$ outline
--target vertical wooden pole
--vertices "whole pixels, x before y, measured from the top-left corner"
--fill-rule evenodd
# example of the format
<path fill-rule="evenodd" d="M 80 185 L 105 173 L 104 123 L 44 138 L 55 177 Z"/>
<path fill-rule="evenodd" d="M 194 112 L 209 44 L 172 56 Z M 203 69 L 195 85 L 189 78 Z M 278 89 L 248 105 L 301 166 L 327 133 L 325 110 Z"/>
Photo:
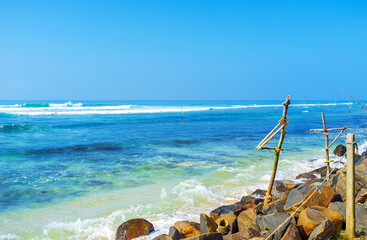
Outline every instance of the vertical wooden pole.
<path fill-rule="evenodd" d="M 324 112 L 321 113 L 322 116 L 323 128 L 325 136 L 325 145 L 326 159 L 327 171 L 327 175 L 328 175 L 330 171 L 330 167 L 329 152 L 329 133 L 327 131 L 325 119 Z"/>
<path fill-rule="evenodd" d="M 354 147 L 355 135 L 353 134 L 347 134 L 347 141 L 346 141 L 348 153 L 347 151 L 347 162 L 346 185 L 346 230 L 348 238 L 349 239 L 353 239 L 355 236 L 355 151 Z"/>

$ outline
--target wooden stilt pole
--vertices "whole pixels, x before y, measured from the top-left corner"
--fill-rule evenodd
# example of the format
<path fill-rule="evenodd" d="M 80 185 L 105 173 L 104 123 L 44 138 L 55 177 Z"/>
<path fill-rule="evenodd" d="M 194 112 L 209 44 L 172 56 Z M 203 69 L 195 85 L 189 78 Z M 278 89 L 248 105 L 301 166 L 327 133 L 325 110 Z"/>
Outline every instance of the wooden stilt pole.
<path fill-rule="evenodd" d="M 284 128 L 287 124 L 287 111 L 290 104 L 290 97 L 289 95 L 283 104 L 283 113 L 282 118 L 279 122 L 279 124 L 283 127 L 279 128 L 281 129 L 281 135 L 279 140 L 278 145 L 274 150 L 274 163 L 271 177 L 266 195 L 264 203 L 265 207 L 271 199 L 271 194 L 277 170 L 278 163 L 281 150 L 285 135 L 287 133 Z"/>
<path fill-rule="evenodd" d="M 346 230 L 348 238 L 349 239 L 353 239 L 355 236 L 355 148 L 354 150 L 355 142 L 354 144 L 355 139 L 355 135 L 353 134 L 347 134 L 347 140 L 346 142 L 348 151 L 347 154 L 347 162 L 346 185 Z"/>
<path fill-rule="evenodd" d="M 330 167 L 329 152 L 329 134 L 327 129 L 326 126 L 324 112 L 322 112 L 321 115 L 322 115 L 323 129 L 325 136 L 325 145 L 326 159 L 327 171 L 327 175 L 328 175 L 330 171 Z"/>

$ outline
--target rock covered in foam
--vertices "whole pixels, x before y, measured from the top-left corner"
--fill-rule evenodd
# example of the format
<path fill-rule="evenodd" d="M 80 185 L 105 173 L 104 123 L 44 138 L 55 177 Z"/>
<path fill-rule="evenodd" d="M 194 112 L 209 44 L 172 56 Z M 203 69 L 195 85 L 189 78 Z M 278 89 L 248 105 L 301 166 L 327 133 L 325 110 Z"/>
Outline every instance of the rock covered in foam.
<path fill-rule="evenodd" d="M 131 219 L 121 224 L 116 231 L 115 240 L 128 240 L 142 236 L 147 235 L 154 231 L 154 226 L 148 221 L 144 219 Z"/>

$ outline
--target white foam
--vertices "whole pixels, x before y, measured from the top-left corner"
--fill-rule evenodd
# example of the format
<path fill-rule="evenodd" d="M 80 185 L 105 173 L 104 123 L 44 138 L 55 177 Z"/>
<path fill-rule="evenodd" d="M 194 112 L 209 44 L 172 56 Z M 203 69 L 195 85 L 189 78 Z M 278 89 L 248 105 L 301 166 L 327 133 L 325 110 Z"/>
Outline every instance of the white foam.
<path fill-rule="evenodd" d="M 107 115 L 108 114 L 131 114 L 154 113 L 163 113 L 184 112 L 207 111 L 213 110 L 234 109 L 257 108 L 277 107 L 281 107 L 281 104 L 265 105 L 234 105 L 225 107 L 211 106 L 204 106 L 200 107 L 192 106 L 146 106 L 124 105 L 102 106 L 85 106 L 81 103 L 72 104 L 70 101 L 62 104 L 49 103 L 49 107 L 21 107 L 21 105 L 0 105 L 0 113 L 23 115 L 76 115 L 99 114 Z M 326 106 L 345 105 L 349 105 L 353 103 L 323 103 L 319 104 L 293 104 L 292 107 L 299 107 L 306 108 L 314 106 Z"/>

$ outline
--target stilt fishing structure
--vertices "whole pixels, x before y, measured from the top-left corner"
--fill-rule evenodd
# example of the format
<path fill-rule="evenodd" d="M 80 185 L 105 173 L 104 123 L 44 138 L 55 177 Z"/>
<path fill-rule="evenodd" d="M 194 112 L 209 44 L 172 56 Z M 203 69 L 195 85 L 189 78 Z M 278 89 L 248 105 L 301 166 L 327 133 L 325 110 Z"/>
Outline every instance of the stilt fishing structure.
<path fill-rule="evenodd" d="M 345 90 L 341 90 L 349 96 L 360 105 L 362 105 L 360 106 L 366 110 L 367 110 L 367 109 L 364 105 L 359 102 L 347 92 Z"/>
<path fill-rule="evenodd" d="M 280 154 L 283 149 L 282 150 L 282 145 L 286 134 L 285 127 L 288 124 L 289 120 L 287 122 L 287 114 L 288 108 L 290 104 L 290 96 L 287 96 L 286 100 L 282 103 L 283 105 L 283 112 L 282 117 L 277 125 L 259 144 L 256 148 L 259 150 L 264 149 L 269 150 L 273 150 L 274 154 L 274 164 L 271 177 L 266 195 L 264 203 L 265 207 L 271 199 L 271 193 L 275 178 Z M 281 133 L 277 147 L 265 147 L 265 144 L 269 142 L 280 130 L 282 132 Z"/>
<path fill-rule="evenodd" d="M 328 175 L 330 171 L 330 162 L 331 162 L 329 158 L 329 150 L 330 148 L 341 135 L 347 127 L 348 126 L 345 126 L 341 128 L 333 128 L 327 129 L 325 119 L 324 112 L 321 113 L 322 117 L 323 129 L 310 129 L 310 131 L 317 131 L 324 132 L 325 138 L 325 147 L 326 157 L 327 175 Z M 327 131 L 332 131 L 335 130 L 341 130 L 341 131 L 331 143 L 329 145 L 329 134 L 331 134 Z"/>

